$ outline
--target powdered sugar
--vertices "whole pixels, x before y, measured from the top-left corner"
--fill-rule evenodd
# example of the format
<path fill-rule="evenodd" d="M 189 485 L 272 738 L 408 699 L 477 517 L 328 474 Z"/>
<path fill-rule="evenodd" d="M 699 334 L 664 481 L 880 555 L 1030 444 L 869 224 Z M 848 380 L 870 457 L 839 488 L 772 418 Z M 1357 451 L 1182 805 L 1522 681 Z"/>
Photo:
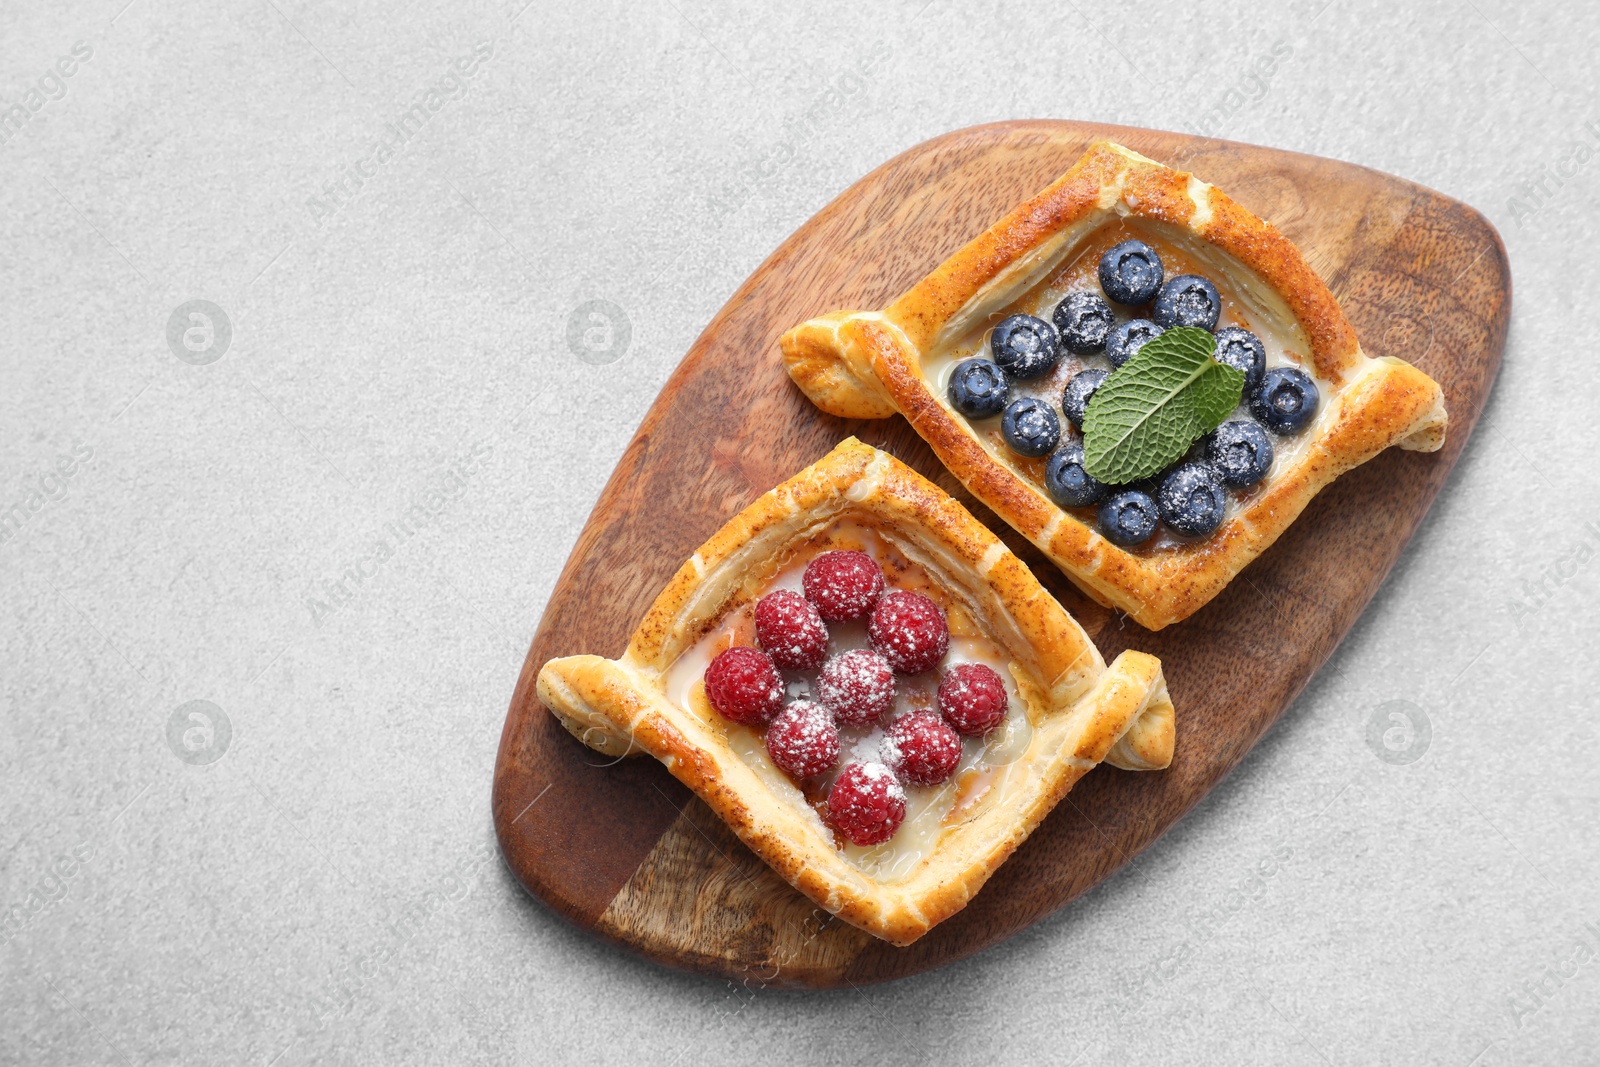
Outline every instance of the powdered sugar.
<path fill-rule="evenodd" d="M 883 596 L 873 610 L 869 624 L 869 635 L 874 648 L 880 651 L 895 669 L 908 674 L 918 674 L 933 669 L 944 656 L 948 648 L 950 634 L 944 611 L 927 596 L 907 590 L 896 590 Z"/>
<path fill-rule="evenodd" d="M 781 711 L 767 730 L 766 745 L 773 762 L 797 779 L 805 779 L 822 774 L 837 765 L 840 748 L 840 734 L 830 713 L 820 705 L 810 701 L 798 700 L 789 704 Z"/>
<path fill-rule="evenodd" d="M 790 590 L 775 590 L 762 597 L 755 606 L 754 617 L 757 640 L 778 667 L 788 670 L 808 670 L 818 668 L 826 654 L 829 637 L 828 629 L 816 608 L 802 596 Z"/>
<path fill-rule="evenodd" d="M 953 728 L 963 734 L 977 736 L 985 734 L 997 727 L 1007 715 L 1009 697 L 1002 677 L 992 668 L 980 662 L 953 665 L 944 674 L 939 684 L 937 699 L 940 712 Z"/>
<path fill-rule="evenodd" d="M 913 675 L 878 672 L 876 685 L 865 686 L 883 706 L 860 725 L 835 717 L 838 751 L 829 767 L 817 774 L 798 762 L 798 753 L 822 731 L 814 710 L 805 712 L 792 737 L 756 722 L 749 728 L 726 724 L 728 747 L 785 802 L 800 808 L 805 819 L 817 819 L 818 831 L 835 824 L 831 816 L 811 808 L 809 801 L 829 794 L 850 764 L 877 765 L 872 781 L 885 774 L 895 781 L 892 795 L 885 782 L 884 802 L 903 804 L 903 819 L 888 837 L 870 844 L 845 844 L 840 855 L 855 868 L 888 885 L 910 875 L 937 845 L 946 827 L 969 819 L 1009 787 L 1006 766 L 1026 751 L 1033 730 L 1010 680 L 1010 657 L 996 644 L 965 629 L 955 638 L 942 626 L 946 645 L 936 669 Z M 1005 682 L 1006 703 L 1015 709 L 992 734 L 962 742 L 954 774 L 937 785 L 920 784 L 905 772 L 907 754 L 895 740 L 895 723 L 916 712 L 937 715 L 936 687 L 952 665 L 981 661 L 996 669 Z M 754 604 L 748 601 L 740 614 L 731 614 L 667 669 L 667 697 L 685 708 L 693 705 L 695 687 L 718 648 L 751 642 Z M 929 602 L 943 625 L 944 609 L 915 589 L 941 594 L 928 574 L 906 560 L 880 532 L 845 519 L 818 537 L 822 543 L 866 545 L 900 587 L 884 596 L 908 595 Z M 887 665 L 881 650 L 872 648 L 867 619 L 826 625 L 828 663 L 850 653 Z M 827 705 L 826 688 L 821 669 L 780 673 L 779 720 L 796 704 Z M 809 557 L 800 552 L 759 591 L 766 595 L 781 589 L 798 594 Z M 857 683 L 873 679 L 859 662 L 843 675 Z M 708 708 L 695 714 L 710 724 L 718 717 Z"/>
<path fill-rule="evenodd" d="M 897 688 L 892 667 L 880 653 L 869 649 L 853 649 L 831 657 L 823 666 L 818 676 L 816 690 L 818 698 L 842 723 L 861 725 L 874 721 L 892 706 Z"/>
<path fill-rule="evenodd" d="M 851 762 L 840 773 L 829 793 L 828 804 L 830 818 L 838 830 L 854 845 L 863 846 L 880 844 L 890 839 L 904 819 L 907 799 L 905 791 L 892 771 L 883 762 Z"/>
<path fill-rule="evenodd" d="M 828 551 L 815 557 L 805 568 L 803 583 L 806 597 L 815 604 L 822 617 L 829 621 L 846 621 L 863 617 L 871 610 L 884 590 L 885 583 L 881 568 L 869 554 L 860 550 Z"/>

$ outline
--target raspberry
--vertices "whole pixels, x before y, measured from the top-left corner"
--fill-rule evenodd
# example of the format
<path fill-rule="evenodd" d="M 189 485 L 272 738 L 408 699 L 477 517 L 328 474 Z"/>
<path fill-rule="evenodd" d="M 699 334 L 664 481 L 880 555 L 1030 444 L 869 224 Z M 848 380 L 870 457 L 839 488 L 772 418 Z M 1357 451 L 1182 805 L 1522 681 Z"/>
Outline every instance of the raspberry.
<path fill-rule="evenodd" d="M 726 718 L 745 725 L 755 725 L 769 721 L 781 706 L 784 691 L 781 678 L 771 659 L 763 651 L 745 646 L 733 646 L 717 655 L 705 671 L 704 681 L 706 696 L 713 707 Z"/>
<path fill-rule="evenodd" d="M 869 649 L 856 649 L 831 657 L 823 666 L 817 678 L 817 693 L 821 702 L 839 722 L 854 725 L 864 725 L 877 719 L 892 706 L 895 695 L 895 680 L 892 667 L 882 655 Z"/>
<path fill-rule="evenodd" d="M 875 560 L 864 551 L 829 551 L 816 557 L 806 567 L 803 577 L 804 595 L 816 606 L 823 619 L 829 622 L 843 622 L 863 617 L 871 610 L 884 590 L 885 584 L 881 570 Z"/>
<path fill-rule="evenodd" d="M 807 700 L 797 700 L 787 705 L 778 715 L 767 730 L 766 739 L 767 750 L 774 763 L 796 779 L 804 779 L 821 774 L 837 764 L 840 752 L 839 732 L 827 710 L 820 705 Z"/>
<path fill-rule="evenodd" d="M 887 751 L 893 754 L 892 766 L 905 781 L 913 785 L 926 786 L 938 785 L 949 779 L 956 769 L 962 755 L 962 745 L 959 735 L 934 711 L 917 711 L 896 720 L 889 729 Z"/>
<path fill-rule="evenodd" d="M 779 590 L 762 597 L 756 604 L 754 614 L 756 636 L 759 643 L 779 668 L 790 670 L 808 670 L 817 668 L 822 662 L 827 650 L 828 631 L 816 608 L 801 595 L 789 590 Z"/>
<path fill-rule="evenodd" d="M 921 674 L 935 667 L 948 650 L 949 630 L 943 610 L 928 597 L 911 591 L 897 590 L 882 597 L 872 611 L 868 629 L 871 645 L 884 656 L 894 669 L 907 674 Z"/>
<path fill-rule="evenodd" d="M 905 791 L 890 769 L 880 762 L 855 763 L 847 764 L 835 781 L 827 800 L 829 817 L 833 825 L 851 843 L 862 846 L 879 844 L 892 837 L 904 818 L 906 805 Z"/>
<path fill-rule="evenodd" d="M 979 736 L 990 732 L 1004 720 L 1008 707 L 1008 696 L 1001 678 L 991 667 L 977 663 L 963 663 L 951 667 L 941 679 L 937 693 L 937 704 L 946 721 L 959 733 L 970 736 Z"/>

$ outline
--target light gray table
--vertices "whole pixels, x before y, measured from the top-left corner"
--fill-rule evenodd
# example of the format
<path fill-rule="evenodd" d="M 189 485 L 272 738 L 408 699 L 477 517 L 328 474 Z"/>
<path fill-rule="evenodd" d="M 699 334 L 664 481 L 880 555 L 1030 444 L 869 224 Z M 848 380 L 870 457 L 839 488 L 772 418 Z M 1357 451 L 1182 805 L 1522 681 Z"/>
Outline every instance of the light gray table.
<path fill-rule="evenodd" d="M 1600 229 L 1600 11 L 1588 4 L 1016 4 L 610 3 L 99 0 L 70 9 L 33 0 L 0 9 L 3 386 L 3 659 L 0 1061 L 11 1063 L 1016 1062 L 1578 1063 L 1600 1056 L 1595 660 L 1600 519 L 1594 321 Z M 854 179 L 916 141 L 976 122 L 1041 115 L 1200 131 L 1359 162 L 1430 185 L 1480 207 L 1503 231 L 1519 284 L 1504 372 L 1475 439 L 1400 566 L 1333 660 L 1234 776 L 1154 848 L 1069 910 L 975 959 L 887 987 L 812 996 L 751 991 L 662 971 L 573 931 L 520 893 L 494 851 L 486 803 L 499 730 L 521 659 L 562 561 L 627 438 L 694 335 L 771 248 Z M 1369 745 L 1369 724 L 1389 700 L 1417 706 L 1417 728 Z M 615 306 L 610 324 L 572 315 L 596 299 Z M 1248 75 L 1255 57 L 1277 55 L 1270 78 Z"/>

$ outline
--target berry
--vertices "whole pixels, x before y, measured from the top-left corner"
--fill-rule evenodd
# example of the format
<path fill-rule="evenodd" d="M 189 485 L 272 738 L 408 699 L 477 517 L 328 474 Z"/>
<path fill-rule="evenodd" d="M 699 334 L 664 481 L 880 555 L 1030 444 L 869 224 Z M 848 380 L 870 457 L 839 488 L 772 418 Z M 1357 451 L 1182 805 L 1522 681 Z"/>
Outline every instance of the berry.
<path fill-rule="evenodd" d="M 1001 425 L 1002 433 L 1008 446 L 1019 455 L 1026 457 L 1038 457 L 1048 454 L 1059 441 L 1061 433 L 1060 421 L 1048 404 L 1034 397 L 1025 397 L 1012 401 L 1006 408 Z"/>
<path fill-rule="evenodd" d="M 969 736 L 980 736 L 994 730 L 1004 719 L 1010 702 L 1001 676 L 987 665 L 976 663 L 963 663 L 951 667 L 941 679 L 937 693 L 937 703 L 941 714 L 957 732 Z"/>
<path fill-rule="evenodd" d="M 870 649 L 855 649 L 830 657 L 820 671 L 817 681 L 817 697 L 839 722 L 852 725 L 864 725 L 875 721 L 893 705 L 896 689 L 893 668 L 883 655 Z"/>
<path fill-rule="evenodd" d="M 1004 408 L 1009 396 L 1010 383 L 1001 367 L 993 361 L 982 359 L 968 359 L 957 365 L 951 377 L 948 389 L 948 397 L 951 404 L 958 412 L 970 419 L 985 418 L 999 414 Z"/>
<path fill-rule="evenodd" d="M 1164 332 L 1163 328 L 1148 320 L 1136 319 L 1124 323 L 1113 330 L 1107 339 L 1104 352 L 1114 368 L 1120 368 L 1147 343 Z"/>
<path fill-rule="evenodd" d="M 1259 337 L 1250 331 L 1239 327 L 1230 326 L 1216 332 L 1216 349 L 1214 356 L 1216 361 L 1233 367 L 1244 373 L 1243 394 L 1249 396 L 1259 384 L 1265 371 L 1265 348 Z"/>
<path fill-rule="evenodd" d="M 806 566 L 802 582 L 805 595 L 816 607 L 822 618 L 828 622 L 842 622 L 860 618 L 869 612 L 884 590 L 884 579 L 879 565 L 869 554 L 856 550 L 837 550 L 820 554 Z"/>
<path fill-rule="evenodd" d="M 1069 422 L 1076 427 L 1081 427 L 1085 417 L 1088 405 L 1094 393 L 1110 374 L 1106 370 L 1097 368 L 1081 371 L 1070 380 L 1063 392 L 1062 409 Z"/>
<path fill-rule="evenodd" d="M 1101 505 L 1098 518 L 1103 536 L 1114 544 L 1123 547 L 1130 547 L 1146 541 L 1154 533 L 1159 514 L 1155 500 L 1148 493 L 1138 490 L 1124 490 Z"/>
<path fill-rule="evenodd" d="M 803 779 L 822 774 L 836 765 L 840 754 L 840 735 L 831 715 L 821 705 L 805 700 L 796 700 L 787 705 L 775 718 L 766 733 L 766 744 L 769 755 L 775 764 L 796 779 Z"/>
<path fill-rule="evenodd" d="M 1067 293 L 1054 310 L 1052 320 L 1059 333 L 1062 345 L 1070 352 L 1080 355 L 1090 354 L 1101 350 L 1110 331 L 1115 325 L 1115 318 L 1111 308 L 1100 295 L 1084 290 Z"/>
<path fill-rule="evenodd" d="M 960 737 L 935 711 L 916 711 L 897 719 L 888 730 L 889 751 L 894 753 L 892 767 L 906 783 L 921 786 L 938 785 L 949 779 L 957 768 L 963 753 Z"/>
<path fill-rule="evenodd" d="M 1013 315 L 1004 320 L 993 329 L 990 336 L 990 348 L 995 362 L 1012 378 L 1018 380 L 1031 380 L 1047 374 L 1056 364 L 1059 358 L 1060 341 L 1055 327 L 1045 320 L 1029 315 Z"/>
<path fill-rule="evenodd" d="M 824 622 L 811 602 L 792 590 L 777 590 L 761 598 L 755 606 L 754 617 L 757 642 L 779 668 L 790 670 L 810 670 L 820 666 L 826 654 L 829 635 Z"/>
<path fill-rule="evenodd" d="M 833 784 L 827 799 L 829 818 L 834 827 L 851 843 L 860 846 L 876 845 L 891 839 L 905 817 L 906 792 L 891 770 L 881 762 L 854 762 L 845 766 Z"/>
<path fill-rule="evenodd" d="M 1205 450 L 1207 461 L 1217 472 L 1225 485 L 1235 488 L 1246 488 L 1254 485 L 1262 479 L 1272 464 L 1274 452 L 1270 437 L 1258 423 L 1248 419 L 1241 419 L 1225 423 L 1205 439 Z"/>
<path fill-rule="evenodd" d="M 1155 297 L 1160 288 L 1164 275 L 1164 267 L 1158 254 L 1141 240 L 1128 240 L 1115 246 L 1104 254 L 1098 267 L 1099 281 L 1109 299 L 1125 305 L 1143 304 Z"/>
<path fill-rule="evenodd" d="M 746 646 L 734 646 L 720 653 L 707 668 L 704 678 L 705 692 L 712 707 L 730 721 L 747 725 L 756 725 L 770 720 L 780 708 L 784 693 L 783 683 L 775 665 L 765 652 Z"/>
<path fill-rule="evenodd" d="M 1084 450 L 1081 442 L 1074 442 L 1061 446 L 1047 461 L 1044 479 L 1046 492 L 1059 507 L 1081 507 L 1097 503 L 1106 495 L 1106 486 L 1086 472 L 1083 466 Z"/>
<path fill-rule="evenodd" d="M 1313 380 L 1300 369 L 1292 367 L 1276 367 L 1266 372 L 1258 389 L 1250 396 L 1251 413 L 1269 430 L 1280 435 L 1291 435 L 1299 432 L 1307 426 L 1315 414 L 1319 400 L 1318 390 Z"/>
<path fill-rule="evenodd" d="M 897 589 L 884 595 L 874 608 L 868 626 L 869 638 L 873 648 L 880 652 L 894 669 L 906 674 L 920 674 L 935 667 L 948 650 L 949 630 L 944 612 L 934 601 L 919 593 Z"/>
<path fill-rule="evenodd" d="M 1185 463 L 1177 466 L 1163 477 L 1157 496 L 1161 519 L 1176 531 L 1193 536 L 1209 535 L 1222 523 L 1227 500 L 1226 490 L 1218 473 L 1205 463 Z"/>
<path fill-rule="evenodd" d="M 1166 282 L 1155 301 L 1151 317 L 1155 323 L 1165 329 L 1177 326 L 1191 326 L 1211 330 L 1216 326 L 1221 310 L 1221 300 L 1215 285 L 1206 278 L 1196 275 L 1179 275 Z"/>

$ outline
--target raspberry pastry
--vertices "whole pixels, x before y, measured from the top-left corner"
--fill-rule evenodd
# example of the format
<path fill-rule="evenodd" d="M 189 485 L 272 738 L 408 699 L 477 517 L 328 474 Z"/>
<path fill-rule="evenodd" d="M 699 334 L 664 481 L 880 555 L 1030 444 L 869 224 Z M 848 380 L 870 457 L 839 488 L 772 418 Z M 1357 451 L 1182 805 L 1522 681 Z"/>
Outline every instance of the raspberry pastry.
<path fill-rule="evenodd" d="M 884 418 L 900 412 L 971 492 L 1036 545 L 1089 595 L 1154 630 L 1183 619 L 1204 605 L 1281 535 L 1325 484 L 1392 445 L 1425 452 L 1442 446 L 1447 418 L 1439 385 L 1398 358 L 1369 358 L 1328 288 L 1284 235 L 1210 185 L 1109 142 L 1096 142 L 1064 176 L 970 242 L 882 311 L 836 312 L 794 327 L 780 341 L 788 374 L 820 409 L 844 418 Z"/>
<path fill-rule="evenodd" d="M 749 847 L 803 894 L 846 921 L 894 944 L 907 945 L 962 907 L 1080 777 L 1102 761 L 1130 770 L 1164 769 L 1174 752 L 1174 714 L 1158 660 L 1129 650 L 1108 667 L 1082 630 L 1006 547 L 946 493 L 888 455 L 852 440 L 751 504 L 697 551 L 656 599 L 618 661 L 582 655 L 549 661 L 538 674 L 539 698 L 580 740 L 609 754 L 651 753 L 717 812 Z"/>

